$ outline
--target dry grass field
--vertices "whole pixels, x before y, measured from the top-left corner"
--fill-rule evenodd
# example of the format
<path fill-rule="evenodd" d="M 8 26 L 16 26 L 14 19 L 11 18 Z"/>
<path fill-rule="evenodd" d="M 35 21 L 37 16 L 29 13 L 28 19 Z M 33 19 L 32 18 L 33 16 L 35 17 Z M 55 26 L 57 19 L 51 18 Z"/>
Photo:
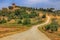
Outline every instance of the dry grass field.
<path fill-rule="evenodd" d="M 31 27 L 22 26 L 18 25 L 12 25 L 14 26 L 10 25 L 2 25 L 4 24 L 0 25 L 0 38 L 10 35 L 15 34 L 19 32 L 22 32 L 27 30 Z"/>

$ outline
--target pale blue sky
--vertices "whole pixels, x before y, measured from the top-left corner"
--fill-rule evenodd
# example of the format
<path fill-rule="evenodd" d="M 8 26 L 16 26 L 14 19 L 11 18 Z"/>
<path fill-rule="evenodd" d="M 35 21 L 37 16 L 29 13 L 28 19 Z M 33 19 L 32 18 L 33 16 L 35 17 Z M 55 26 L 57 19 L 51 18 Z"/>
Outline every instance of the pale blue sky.
<path fill-rule="evenodd" d="M 0 9 L 3 7 L 7 7 L 13 3 L 15 3 L 20 6 L 25 6 L 37 8 L 51 8 L 52 7 L 53 8 L 60 9 L 60 0 L 0 0 Z"/>

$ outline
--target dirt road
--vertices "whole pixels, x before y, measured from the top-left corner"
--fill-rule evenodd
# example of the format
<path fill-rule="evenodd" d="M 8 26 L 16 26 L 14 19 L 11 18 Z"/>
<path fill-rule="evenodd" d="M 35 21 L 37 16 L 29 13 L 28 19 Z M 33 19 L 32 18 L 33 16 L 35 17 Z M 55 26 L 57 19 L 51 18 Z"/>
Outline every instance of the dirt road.
<path fill-rule="evenodd" d="M 19 33 L 5 37 L 4 38 L 0 38 L 0 40 L 50 40 L 46 35 L 38 30 L 39 25 L 41 27 L 44 25 L 48 24 L 50 20 L 50 18 L 51 17 L 47 16 L 47 21 L 41 24 L 33 26 L 30 30 L 20 33 Z"/>

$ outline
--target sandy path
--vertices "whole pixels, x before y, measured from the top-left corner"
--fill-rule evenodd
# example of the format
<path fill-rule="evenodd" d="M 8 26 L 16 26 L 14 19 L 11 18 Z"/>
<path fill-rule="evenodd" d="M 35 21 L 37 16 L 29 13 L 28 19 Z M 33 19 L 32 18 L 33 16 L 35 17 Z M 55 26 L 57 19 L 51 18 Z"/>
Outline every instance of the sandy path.
<path fill-rule="evenodd" d="M 6 37 L 0 38 L 0 40 L 50 40 L 48 37 L 37 29 L 40 25 L 41 26 L 48 24 L 50 20 L 50 18 L 51 17 L 47 16 L 47 21 L 44 23 L 34 26 L 29 30 L 21 33 L 19 33 L 12 35 Z"/>

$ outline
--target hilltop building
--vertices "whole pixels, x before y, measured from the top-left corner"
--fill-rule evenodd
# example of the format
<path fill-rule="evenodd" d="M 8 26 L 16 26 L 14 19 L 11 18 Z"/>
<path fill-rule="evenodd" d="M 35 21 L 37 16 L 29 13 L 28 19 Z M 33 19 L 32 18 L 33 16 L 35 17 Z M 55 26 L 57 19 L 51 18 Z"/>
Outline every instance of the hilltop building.
<path fill-rule="evenodd" d="M 18 10 L 16 9 L 20 9 L 19 5 L 18 7 L 14 2 L 11 7 L 10 5 L 8 8 L 2 8 L 2 10 L 13 11 Z"/>
<path fill-rule="evenodd" d="M 11 7 L 10 5 L 8 8 L 9 11 L 14 11 L 18 9 L 20 9 L 14 2 Z"/>

